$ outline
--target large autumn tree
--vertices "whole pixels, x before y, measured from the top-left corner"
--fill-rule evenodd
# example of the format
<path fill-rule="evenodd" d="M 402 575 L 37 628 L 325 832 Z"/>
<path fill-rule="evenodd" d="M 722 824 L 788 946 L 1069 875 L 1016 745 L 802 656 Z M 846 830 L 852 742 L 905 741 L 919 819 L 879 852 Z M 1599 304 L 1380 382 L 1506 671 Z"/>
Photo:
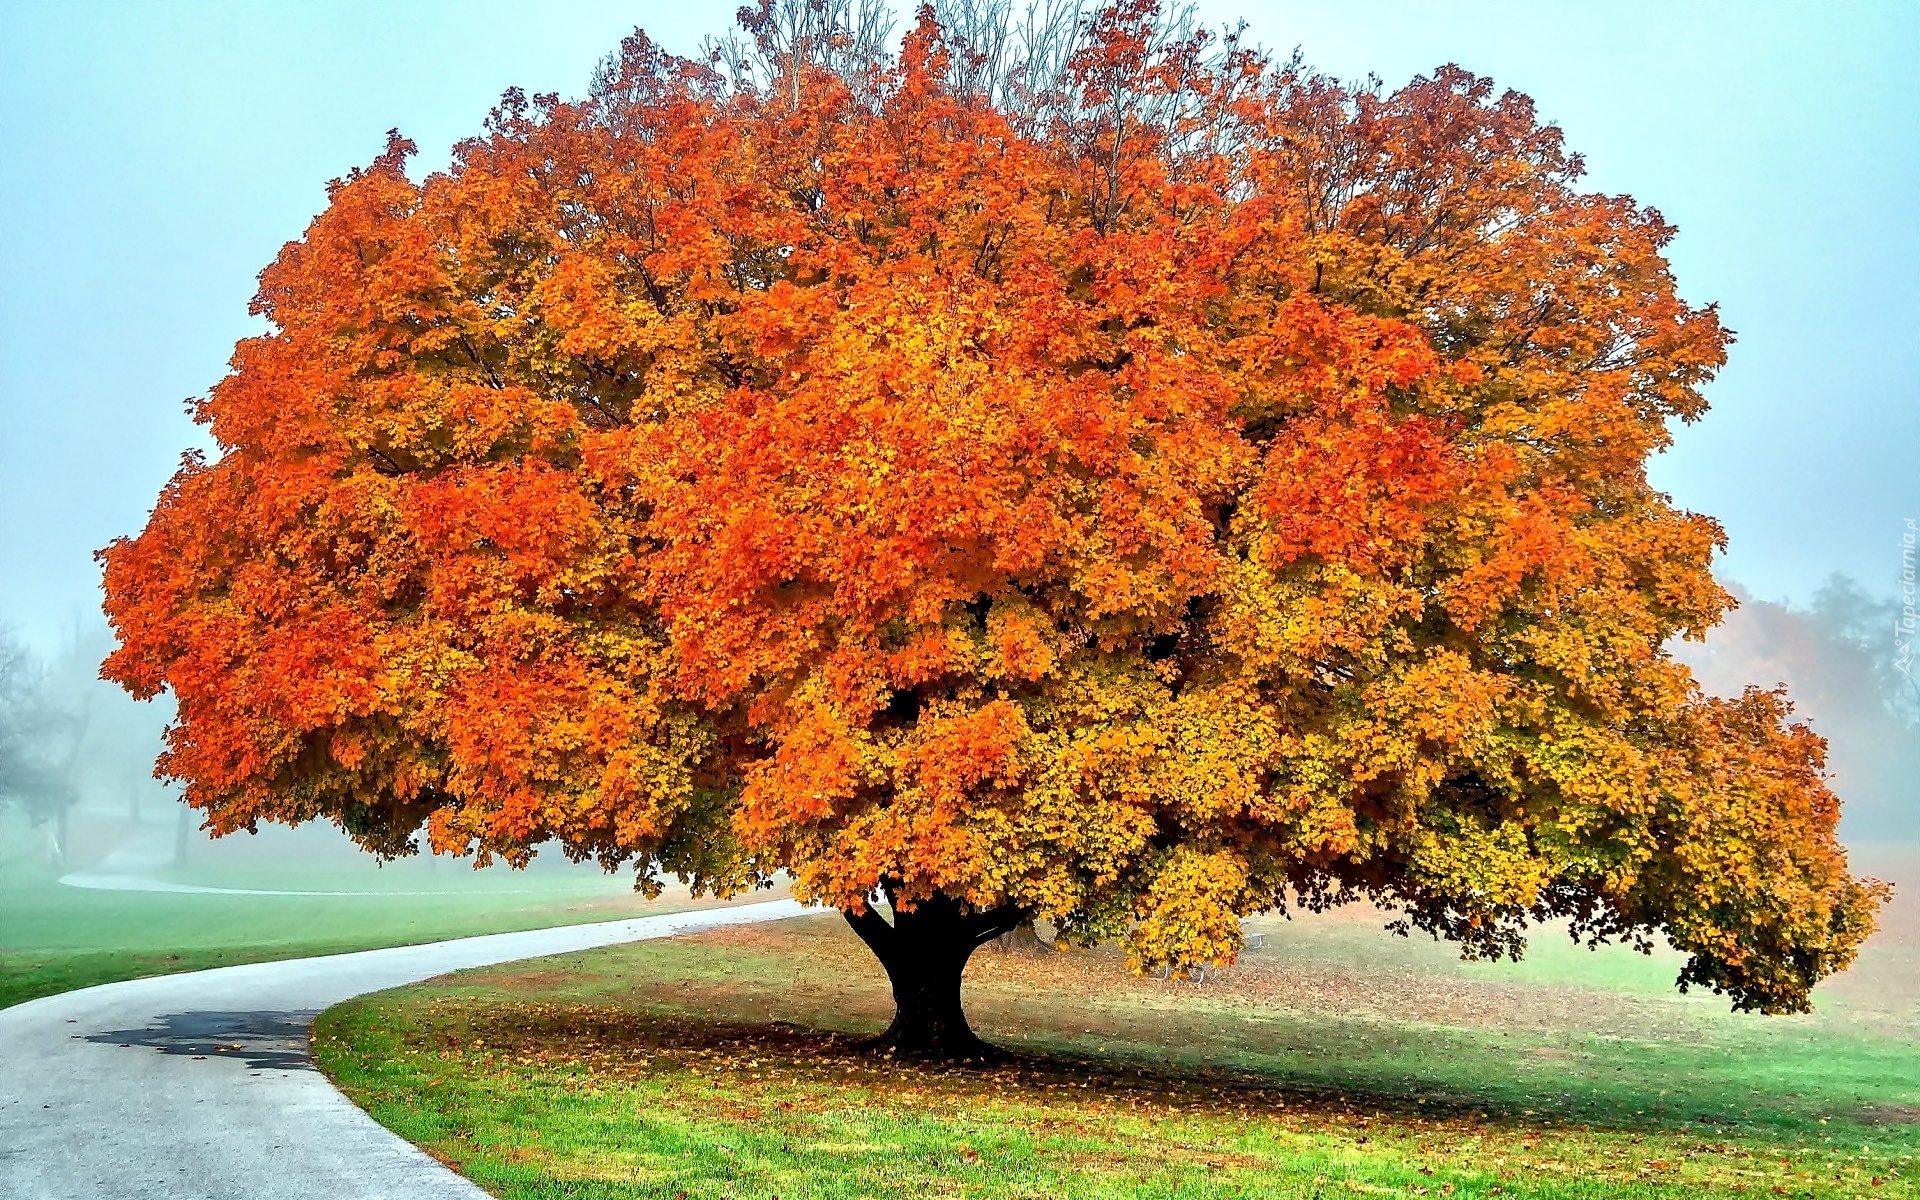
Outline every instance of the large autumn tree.
<path fill-rule="evenodd" d="M 383 855 L 431 849 L 523 863 L 541 844 L 726 894 L 787 874 L 797 896 L 841 910 L 893 979 L 900 1050 L 971 1054 L 959 978 L 976 945 L 1033 917 L 1081 942 L 1119 936 L 1140 968 L 1230 961 L 1245 913 L 1366 898 L 1478 956 L 1517 953 L 1530 923 L 1566 919 L 1577 938 L 1666 939 L 1690 956 L 1680 978 L 1766 1012 L 1804 1010 L 1813 984 L 1851 961 L 1885 889 L 1848 873 L 1818 739 L 1773 691 L 1709 698 L 1664 647 L 1709 629 L 1731 602 L 1708 570 L 1722 531 L 1649 487 L 1644 464 L 1702 401 L 1729 339 L 1712 311 L 1680 300 L 1662 251 L 1673 229 L 1635 200 L 1580 191 L 1581 165 L 1525 98 L 1450 66 L 1392 92 L 1342 83 L 1199 32 L 1143 0 L 1019 30 L 990 2 L 926 9 L 892 56 L 846 0 L 765 0 L 742 37 L 691 63 L 630 38 L 583 102 L 511 94 L 446 171 L 412 183 L 398 136 L 263 273 L 255 311 L 268 320 L 197 409 L 221 450 L 183 464 L 141 534 L 105 550 L 107 608 L 122 641 L 105 672 L 141 697 L 172 691 L 179 711 L 162 764 L 216 832 L 326 818 Z"/>

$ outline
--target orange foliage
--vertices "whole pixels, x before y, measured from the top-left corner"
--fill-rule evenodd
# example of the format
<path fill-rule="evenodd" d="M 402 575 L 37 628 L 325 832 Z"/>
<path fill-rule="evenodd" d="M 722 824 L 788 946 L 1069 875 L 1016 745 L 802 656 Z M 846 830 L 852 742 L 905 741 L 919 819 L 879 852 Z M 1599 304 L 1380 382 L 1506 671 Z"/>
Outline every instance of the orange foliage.
<path fill-rule="evenodd" d="M 1245 912 L 1367 895 L 1481 955 L 1515 951 L 1526 922 L 1568 916 L 1586 936 L 1664 934 L 1693 956 L 1683 981 L 1728 990 L 1738 1005 L 1792 1011 L 1869 933 L 1881 886 L 1848 875 L 1816 739 L 1773 693 L 1706 699 L 1663 646 L 1712 626 L 1730 602 L 1708 573 L 1721 531 L 1648 487 L 1643 464 L 1690 417 L 1728 342 L 1712 311 L 1680 301 L 1661 251 L 1672 229 L 1633 200 L 1579 192 L 1580 165 L 1525 99 L 1451 67 L 1384 95 L 1227 47 L 1154 38 L 1155 8 L 1137 1 L 1097 13 L 1073 65 L 1081 102 L 1040 121 L 949 86 L 954 46 L 926 16 L 877 76 L 755 93 L 631 38 L 600 93 L 578 104 L 510 97 L 444 173 L 410 183 L 405 140 L 333 187 L 327 211 L 263 273 L 256 310 L 270 322 L 198 408 L 222 452 L 183 464 L 142 534 L 105 550 L 108 610 L 122 641 L 106 672 L 140 696 L 171 690 L 180 711 L 163 763 L 217 830 L 328 817 L 378 852 L 404 853 L 422 828 L 436 849 L 524 860 L 540 842 L 726 892 L 790 871 L 798 895 L 857 910 L 884 881 L 908 905 L 934 896 L 1048 918 L 1072 939 L 1129 936 L 1139 966 L 1230 960 Z"/>

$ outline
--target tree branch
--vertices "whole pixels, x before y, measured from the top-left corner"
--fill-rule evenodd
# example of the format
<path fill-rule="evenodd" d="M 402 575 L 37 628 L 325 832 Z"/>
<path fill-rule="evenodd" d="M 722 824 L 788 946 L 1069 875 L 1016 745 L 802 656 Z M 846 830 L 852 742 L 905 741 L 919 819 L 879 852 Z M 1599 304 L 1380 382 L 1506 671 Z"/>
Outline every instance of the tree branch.
<path fill-rule="evenodd" d="M 857 911 L 850 909 L 841 909 L 842 914 L 849 925 L 884 966 L 892 961 L 893 953 L 897 943 L 896 930 L 870 904 Z"/>
<path fill-rule="evenodd" d="M 970 934 L 976 947 L 1012 931 L 1017 928 L 1027 917 L 1026 909 L 1010 901 L 996 908 L 972 915 L 968 920 Z"/>

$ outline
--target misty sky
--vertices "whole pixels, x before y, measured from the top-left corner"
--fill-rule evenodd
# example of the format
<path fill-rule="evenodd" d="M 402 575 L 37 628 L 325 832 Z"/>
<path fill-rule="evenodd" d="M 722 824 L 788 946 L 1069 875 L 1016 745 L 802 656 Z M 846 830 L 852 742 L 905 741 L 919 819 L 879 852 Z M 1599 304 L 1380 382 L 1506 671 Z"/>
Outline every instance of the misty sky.
<path fill-rule="evenodd" d="M 679 52 L 727 26 L 738 2 L 633 2 L 137 3 L 5 0 L 0 7 L 0 619 L 49 648 L 78 616 L 98 609 L 93 549 L 138 528 L 182 450 L 202 441 L 181 406 L 220 377 L 233 342 L 258 328 L 245 312 L 257 271 L 323 206 L 325 182 L 370 159 L 395 125 L 421 145 L 420 169 L 438 169 L 507 85 L 579 95 L 596 60 L 637 24 Z M 1920 515 L 1914 467 L 1920 398 L 1920 5 L 1288 3 L 1277 0 L 1209 0 L 1200 7 L 1210 23 L 1244 16 L 1252 39 L 1347 77 L 1376 73 L 1390 86 L 1450 60 L 1530 94 L 1589 162 L 1592 187 L 1631 193 L 1682 227 L 1671 257 L 1689 300 L 1716 300 L 1739 339 L 1731 365 L 1709 391 L 1715 410 L 1655 466 L 1655 480 L 1684 506 L 1720 517 L 1732 538 L 1721 572 L 1764 598 L 1804 600 L 1829 572 L 1849 572 L 1877 596 L 1892 598 L 1902 518 Z"/>

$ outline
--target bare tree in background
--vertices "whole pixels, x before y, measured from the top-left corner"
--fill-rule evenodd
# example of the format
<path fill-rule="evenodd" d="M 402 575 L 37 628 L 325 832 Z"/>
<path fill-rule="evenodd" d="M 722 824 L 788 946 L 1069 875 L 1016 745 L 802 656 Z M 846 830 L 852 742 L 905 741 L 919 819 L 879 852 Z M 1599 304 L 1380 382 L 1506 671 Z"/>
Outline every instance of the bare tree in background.
<path fill-rule="evenodd" d="M 1708 691 L 1732 697 L 1749 682 L 1792 687 L 1797 715 L 1829 740 L 1828 770 L 1848 791 L 1846 826 L 1852 838 L 1908 843 L 1920 836 L 1920 709 L 1909 681 L 1894 665 L 1889 632 L 1899 615 L 1898 604 L 1866 592 L 1856 581 L 1835 575 L 1803 607 L 1741 595 L 1741 603 L 1704 643 L 1676 644 L 1675 651 Z"/>
<path fill-rule="evenodd" d="M 757 4 L 740 8 L 738 16 L 739 31 L 704 43 L 703 50 L 733 89 L 764 95 L 786 94 L 797 107 L 806 76 L 812 71 L 823 71 L 839 77 L 859 90 L 892 64 L 888 41 L 894 21 L 882 0 L 758 0 Z"/>
<path fill-rule="evenodd" d="M 151 812 L 146 802 L 171 799 L 152 773 L 172 706 L 132 702 L 98 678 L 98 667 L 111 642 L 103 624 L 76 619 L 61 647 L 51 655 L 40 655 L 6 629 L 0 627 L 0 810 L 13 809 L 47 832 L 46 855 L 56 866 L 67 865 L 75 850 L 69 835 L 70 817 L 79 810 L 101 811 L 124 804 L 130 824 L 137 827 Z"/>
<path fill-rule="evenodd" d="M 1147 0 L 1094 4 L 1084 0 L 933 0 L 927 7 L 940 31 L 938 47 L 947 55 L 947 85 L 955 95 L 978 99 L 1000 110 L 1023 137 L 1050 131 L 1097 152 L 1093 157 L 1116 167 L 1125 146 L 1144 137 L 1174 164 L 1232 152 L 1239 137 L 1234 103 L 1270 63 L 1263 53 L 1242 43 L 1240 27 L 1217 35 L 1197 26 L 1194 4 Z M 660 87 L 684 86 L 766 96 L 784 95 L 797 107 L 808 76 L 836 76 L 857 95 L 878 96 L 898 61 L 889 43 L 894 21 L 881 0 L 761 0 L 738 10 L 738 30 L 703 42 L 703 62 L 668 55 L 638 31 L 596 71 L 592 94 L 611 120 Z M 1137 42 L 1145 52 L 1138 56 L 1112 52 Z"/>
<path fill-rule="evenodd" d="M 66 710 L 53 699 L 45 666 L 11 631 L 0 630 L 0 806 L 13 806 L 24 812 L 35 827 L 51 820 L 55 826 L 50 853 L 56 864 L 63 862 L 67 851 L 67 816 L 77 795 L 72 778 L 85 728 L 84 716 Z"/>
<path fill-rule="evenodd" d="M 935 0 L 932 13 L 946 36 L 950 51 L 948 84 L 957 94 L 979 97 L 1016 118 L 1023 133 L 1031 133 L 1053 115 L 1065 110 L 1073 93 L 1071 63 L 1080 43 L 1086 5 L 1084 0 L 1031 0 L 1017 15 L 1013 0 Z"/>

